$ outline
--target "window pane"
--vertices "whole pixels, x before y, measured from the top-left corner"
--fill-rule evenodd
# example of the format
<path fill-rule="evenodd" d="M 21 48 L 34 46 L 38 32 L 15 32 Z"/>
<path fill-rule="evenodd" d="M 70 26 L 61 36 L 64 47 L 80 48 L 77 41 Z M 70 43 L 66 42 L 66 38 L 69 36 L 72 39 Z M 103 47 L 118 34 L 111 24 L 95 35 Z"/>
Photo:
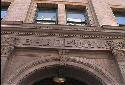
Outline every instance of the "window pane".
<path fill-rule="evenodd" d="M 125 17 L 120 16 L 116 16 L 116 17 L 118 24 L 125 25 Z"/>
<path fill-rule="evenodd" d="M 49 21 L 53 20 L 51 21 L 56 21 L 56 11 L 45 11 L 41 10 L 38 12 L 37 19 L 38 20 L 51 20 Z"/>
<path fill-rule="evenodd" d="M 84 13 L 67 13 L 67 21 L 78 22 L 85 22 L 85 18 Z"/>
<path fill-rule="evenodd" d="M 6 15 L 7 17 L 7 8 L 1 8 L 1 19 L 5 18 Z"/>

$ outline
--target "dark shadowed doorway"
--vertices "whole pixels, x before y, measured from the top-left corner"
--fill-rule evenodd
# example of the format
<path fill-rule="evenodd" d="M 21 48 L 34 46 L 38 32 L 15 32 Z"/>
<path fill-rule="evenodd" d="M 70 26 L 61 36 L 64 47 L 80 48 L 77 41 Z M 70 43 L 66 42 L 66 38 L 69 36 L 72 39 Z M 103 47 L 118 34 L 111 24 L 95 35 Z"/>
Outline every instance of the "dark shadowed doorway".
<path fill-rule="evenodd" d="M 53 78 L 47 78 L 36 82 L 32 85 L 88 85 L 86 84 L 85 83 L 75 79 L 71 78 L 65 77 L 65 79 L 61 78 L 63 79 L 59 79 L 61 80 L 59 81 L 58 77 L 57 80 Z M 62 82 L 61 83 L 61 81 L 62 81 Z"/>
<path fill-rule="evenodd" d="M 101 78 L 99 78 L 87 71 L 80 68 L 68 65 L 66 66 L 52 65 L 54 66 L 49 66 L 45 68 L 43 68 L 36 70 L 22 80 L 21 80 L 19 85 L 106 85 L 99 79 Z"/>

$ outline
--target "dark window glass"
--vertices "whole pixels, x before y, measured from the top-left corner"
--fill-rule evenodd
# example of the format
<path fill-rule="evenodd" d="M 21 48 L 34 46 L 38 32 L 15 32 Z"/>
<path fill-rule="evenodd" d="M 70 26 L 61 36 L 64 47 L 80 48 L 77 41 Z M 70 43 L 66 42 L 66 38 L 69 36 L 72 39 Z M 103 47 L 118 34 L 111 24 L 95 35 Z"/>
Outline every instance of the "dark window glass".
<path fill-rule="evenodd" d="M 46 24 L 56 24 L 57 22 L 57 17 L 56 10 L 49 10 L 39 9 L 37 13 L 36 21 L 37 23 Z"/>
<path fill-rule="evenodd" d="M 86 25 L 86 20 L 85 13 L 81 12 L 77 12 L 73 11 L 75 12 L 67 12 L 67 24 L 70 25 Z"/>
<path fill-rule="evenodd" d="M 7 16 L 7 11 L 8 7 L 1 7 L 1 20 Z"/>
<path fill-rule="evenodd" d="M 121 13 L 117 14 L 119 13 L 115 14 L 116 19 L 118 24 L 121 25 L 125 25 L 125 15 L 123 14 L 119 14 Z"/>

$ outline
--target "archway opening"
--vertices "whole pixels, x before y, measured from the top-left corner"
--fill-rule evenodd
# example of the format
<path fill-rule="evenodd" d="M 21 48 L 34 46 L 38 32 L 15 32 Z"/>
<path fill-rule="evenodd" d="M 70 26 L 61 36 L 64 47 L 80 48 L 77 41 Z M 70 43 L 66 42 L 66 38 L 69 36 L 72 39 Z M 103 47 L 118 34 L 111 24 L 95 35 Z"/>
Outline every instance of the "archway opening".
<path fill-rule="evenodd" d="M 54 78 L 52 77 L 51 78 L 45 78 L 45 79 L 36 82 L 33 85 L 88 85 L 85 83 L 75 79 L 77 79 L 69 78 L 69 77 L 64 77 L 65 78 L 65 80 L 63 78 L 62 79 L 60 79 L 60 82 L 58 78 L 57 80 L 54 80 Z M 62 82 L 61 82 L 62 81 Z"/>
<path fill-rule="evenodd" d="M 50 66 L 43 68 L 38 69 L 28 75 L 23 79 L 20 81 L 19 85 L 105 85 L 103 81 L 95 75 L 94 74 L 87 71 L 88 70 L 83 70 L 83 69 L 78 67 L 67 65 L 65 66 L 61 65 L 63 66 L 57 65 L 54 65 Z M 60 81 L 64 81 L 61 83 L 56 82 L 60 79 L 57 79 L 57 81 L 56 81 L 53 79 L 57 77 L 60 78 L 61 75 L 61 78 L 65 78 Z"/>

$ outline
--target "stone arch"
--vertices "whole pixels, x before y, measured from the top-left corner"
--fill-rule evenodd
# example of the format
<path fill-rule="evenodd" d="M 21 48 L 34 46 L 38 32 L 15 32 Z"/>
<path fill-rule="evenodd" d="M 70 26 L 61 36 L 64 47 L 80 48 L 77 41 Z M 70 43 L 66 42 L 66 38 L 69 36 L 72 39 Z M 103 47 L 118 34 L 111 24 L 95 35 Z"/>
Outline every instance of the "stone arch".
<path fill-rule="evenodd" d="M 95 76 L 95 78 L 99 78 L 101 82 L 105 85 L 120 85 L 118 84 L 117 84 L 110 74 L 107 74 L 109 73 L 105 71 L 98 67 L 94 66 L 91 64 L 87 62 L 83 61 L 80 59 L 73 57 L 71 57 L 65 58 L 65 62 L 64 64 L 60 64 L 60 62 L 59 58 L 55 57 L 51 57 L 49 56 L 44 59 L 42 58 L 37 59 L 33 61 L 32 61 L 26 65 L 24 66 L 21 67 L 23 68 L 18 69 L 16 73 L 12 73 L 14 74 L 12 75 L 11 76 L 8 80 L 7 82 L 9 82 L 6 84 L 11 85 L 19 85 L 20 81 L 21 81 L 27 77 L 28 76 L 33 74 L 31 73 L 35 73 L 38 70 L 44 69 L 50 67 L 50 66 L 59 65 L 65 65 L 81 68 L 83 70 L 84 70 Z"/>

